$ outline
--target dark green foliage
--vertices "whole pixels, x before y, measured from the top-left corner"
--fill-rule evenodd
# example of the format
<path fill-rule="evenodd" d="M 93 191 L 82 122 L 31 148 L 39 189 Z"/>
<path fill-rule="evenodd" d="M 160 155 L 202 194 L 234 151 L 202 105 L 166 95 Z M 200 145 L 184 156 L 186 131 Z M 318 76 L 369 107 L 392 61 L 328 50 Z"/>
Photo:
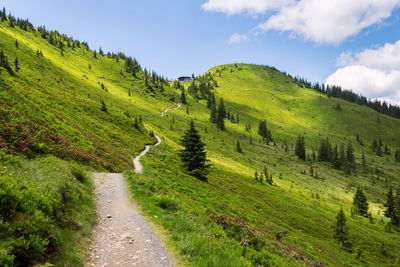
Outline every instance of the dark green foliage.
<path fill-rule="evenodd" d="M 27 163 L 26 161 L 11 164 L 1 161 L 2 169 L 6 163 L 8 168 L 14 170 L 0 176 L 0 266 L 31 266 L 33 262 L 44 262 L 61 247 L 66 240 L 66 236 L 77 232 L 76 224 L 89 224 L 94 217 L 92 210 L 91 186 L 88 182 L 86 173 L 82 168 L 74 164 L 69 165 L 53 157 L 49 157 Z M 30 179 L 29 175 L 35 174 L 35 179 Z M 0 159 L 5 155 L 0 150 Z M 17 175 L 12 174 L 17 171 Z"/>
<path fill-rule="evenodd" d="M 347 148 L 346 152 L 346 156 L 345 169 L 347 173 L 349 173 L 353 172 L 356 168 L 356 166 L 354 152 L 351 142 L 349 142 Z"/>
<path fill-rule="evenodd" d="M 14 61 L 15 72 L 16 71 L 17 73 L 20 69 L 18 58 L 16 57 Z"/>
<path fill-rule="evenodd" d="M 8 59 L 3 50 L 2 48 L 0 51 L 0 67 L 2 67 L 8 69 L 9 67 L 9 63 Z"/>
<path fill-rule="evenodd" d="M 389 218 L 391 218 L 395 217 L 395 200 L 392 187 L 390 187 L 389 191 L 387 194 L 387 199 L 385 205 L 386 209 L 384 213 L 385 216 Z"/>
<path fill-rule="evenodd" d="M 241 146 L 240 142 L 238 141 L 240 140 L 237 140 L 236 147 L 236 152 L 241 153 L 243 152 Z"/>
<path fill-rule="evenodd" d="M 190 123 L 189 130 L 185 131 L 184 135 L 181 140 L 181 145 L 185 148 L 179 153 L 184 169 L 191 175 L 203 181 L 207 181 L 207 175 L 209 172 L 209 167 L 211 166 L 207 164 L 206 150 L 204 150 L 205 144 L 201 140 L 201 138 L 192 120 Z"/>
<path fill-rule="evenodd" d="M 226 116 L 226 112 L 223 98 L 220 98 L 220 101 L 217 112 L 217 125 L 218 129 L 225 131 L 225 125 L 224 121 Z"/>
<path fill-rule="evenodd" d="M 368 205 L 367 199 L 364 193 L 360 187 L 358 187 L 354 197 L 351 211 L 352 215 L 358 215 L 366 217 L 368 217 L 368 209 L 369 203 Z"/>
<path fill-rule="evenodd" d="M 299 157 L 300 159 L 305 160 L 306 160 L 306 150 L 305 145 L 304 136 L 299 135 L 296 142 L 295 151 L 295 155 Z"/>
<path fill-rule="evenodd" d="M 184 88 L 182 86 L 181 90 L 180 101 L 182 104 L 187 104 L 186 96 Z"/>
<path fill-rule="evenodd" d="M 394 157 L 397 162 L 400 162 L 400 149 L 397 149 L 395 152 L 395 153 Z"/>
<path fill-rule="evenodd" d="M 343 208 L 341 208 L 338 213 L 336 217 L 336 221 L 334 225 L 333 226 L 334 234 L 333 236 L 337 241 L 343 249 L 350 249 L 352 245 L 351 244 L 348 237 L 348 229 L 346 221 L 346 218 L 344 213 Z"/>
<path fill-rule="evenodd" d="M 263 120 L 259 122 L 259 125 L 258 134 L 263 137 L 263 139 L 267 142 L 273 141 L 271 132 L 268 128 L 267 125 L 266 120 Z"/>
<path fill-rule="evenodd" d="M 108 108 L 105 102 L 104 101 L 103 99 L 101 102 L 101 110 L 104 112 L 108 112 Z"/>

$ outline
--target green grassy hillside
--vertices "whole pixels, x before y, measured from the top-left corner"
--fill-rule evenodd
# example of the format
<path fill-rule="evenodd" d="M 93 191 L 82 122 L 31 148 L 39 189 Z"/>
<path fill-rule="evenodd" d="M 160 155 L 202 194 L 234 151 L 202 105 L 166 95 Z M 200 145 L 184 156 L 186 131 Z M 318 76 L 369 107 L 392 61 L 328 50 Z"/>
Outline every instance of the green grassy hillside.
<path fill-rule="evenodd" d="M 263 66 L 238 64 L 219 66 L 210 70 L 219 86 L 215 90 L 217 99 L 223 96 L 227 110 L 241 118 L 239 123 L 226 122 L 227 131 L 220 131 L 209 120 L 210 114 L 205 101 L 188 98 L 189 115 L 183 109 L 171 112 L 167 118 L 155 118 L 148 123 L 158 126 L 156 130 L 167 141 L 145 158 L 145 176 L 141 178 L 129 172 L 132 191 L 147 213 L 170 231 L 172 244 L 178 247 L 185 260 L 196 266 L 223 266 L 268 265 L 281 266 L 325 264 L 331 266 L 370 265 L 374 266 L 395 265 L 397 261 L 400 237 L 398 232 L 387 232 L 387 218 L 383 217 L 385 194 L 390 186 L 399 187 L 400 164 L 395 161 L 393 155 L 376 156 L 370 146 L 374 138 L 381 138 L 393 152 L 400 144 L 397 134 L 400 129 L 400 121 L 377 113 L 369 108 L 325 96 L 312 90 L 300 87 L 284 74 Z M 179 139 L 193 118 L 206 144 L 207 153 L 213 165 L 208 183 L 201 182 L 181 172 L 176 149 L 180 149 Z M 308 160 L 303 161 L 294 156 L 294 143 L 299 133 L 305 136 L 307 155 L 311 157 L 312 147 L 317 151 L 322 138 L 329 137 L 332 143 L 338 145 L 352 142 L 355 152 L 357 169 L 351 176 L 328 163 Z M 352 252 L 344 251 L 333 239 L 332 224 L 341 205 L 347 214 L 353 248 Z M 363 187 L 369 201 L 372 219 L 356 216 L 350 218 L 350 211 L 355 189 L 359 186 Z M 275 141 L 268 144 L 262 141 L 257 133 L 259 122 L 265 118 Z M 263 170 L 264 165 L 273 176 L 274 185 L 260 184 L 254 180 L 254 172 Z M 361 167 L 361 151 L 366 153 L 367 167 Z M 235 149 L 237 139 L 241 142 L 243 153 L 237 153 Z M 318 175 L 313 177 L 309 174 L 310 164 Z M 276 237 L 282 231 L 289 231 L 282 239 Z M 251 125 L 251 131 L 244 130 L 246 123 Z M 355 141 L 357 133 L 364 144 Z M 335 108 L 339 102 L 341 110 Z M 283 147 L 288 143 L 288 151 Z M 170 203 L 171 209 L 164 202 Z"/>
<path fill-rule="evenodd" d="M 237 64 L 218 66 L 209 71 L 218 85 L 213 91 L 218 99 L 223 97 L 229 113 L 240 116 L 240 121 L 233 123 L 225 119 L 226 131 L 219 130 L 210 121 L 210 113 L 205 100 L 187 96 L 188 104 L 160 118 L 160 112 L 178 102 L 180 91 L 140 68 L 133 76 L 123 55 L 95 53 L 83 44 L 54 32 L 46 34 L 36 29 L 26 31 L 0 21 L 0 47 L 11 63 L 18 58 L 20 71 L 11 64 L 9 69 L 0 67 L 0 145 L 4 155 L 12 154 L 20 163 L 1 162 L 8 171 L 0 171 L 0 194 L 19 201 L 24 209 L 13 211 L 13 218 L 4 218 L 9 204 L 1 202 L 0 226 L 7 230 L 0 240 L 0 259 L 10 265 L 50 261 L 58 265 L 80 265 L 83 253 L 69 248 L 78 243 L 82 244 L 94 215 L 85 212 L 93 207 L 90 183 L 81 177 L 82 165 L 98 170 L 122 171 L 131 167 L 131 158 L 146 145 L 154 142 L 146 127 L 161 136 L 164 142 L 143 158 L 144 172 L 142 176 L 126 171 L 132 194 L 149 218 L 165 229 L 168 245 L 178 254 L 183 265 L 198 266 L 345 266 L 354 265 L 389 266 L 399 264 L 400 233 L 387 229 L 388 218 L 383 217 L 385 195 L 390 186 L 400 186 L 400 164 L 394 161 L 393 153 L 400 145 L 400 120 L 381 115 L 369 108 L 326 96 L 298 85 L 294 80 L 275 70 L 264 66 Z M 185 174 L 180 165 L 178 154 L 180 138 L 192 119 L 203 137 L 212 168 L 207 184 Z M 349 175 L 328 163 L 312 160 L 312 148 L 317 152 L 321 139 L 327 136 L 334 145 L 353 143 L 356 159 L 356 171 Z M 343 207 L 348 218 L 352 251 L 342 250 L 333 238 L 332 226 L 339 207 Z M 47 232 L 40 228 L 31 230 L 37 240 L 18 243 L 20 237 L 12 227 L 28 223 L 20 218 L 23 213 L 29 214 L 37 227 L 45 220 L 51 226 Z M 358 216 L 350 217 L 350 209 L 355 190 L 359 186 L 363 188 L 370 204 L 371 219 Z M 294 154 L 294 144 L 298 134 L 305 135 L 308 161 L 299 160 Z M 266 144 L 257 133 L 259 121 L 265 119 L 275 141 Z M 378 156 L 371 149 L 372 140 L 379 139 L 392 151 L 391 155 Z M 274 185 L 255 181 L 254 172 L 265 168 L 273 175 Z M 81 209 L 64 209 L 62 215 L 52 212 L 61 206 L 60 199 L 73 194 L 70 203 Z M 32 183 L 29 193 L 38 195 L 32 207 L 23 196 L 26 185 Z M 39 201 L 50 202 L 48 210 L 34 214 Z M 366 156 L 366 167 L 361 166 L 362 150 Z M 237 140 L 241 143 L 243 154 L 236 151 Z M 318 175 L 309 175 L 310 165 Z M 48 195 L 43 195 L 47 188 L 54 188 Z M 187 94 L 190 83 L 184 83 Z M 21 257 L 30 250 L 29 258 Z M 141 116 L 143 124 L 137 122 Z"/>

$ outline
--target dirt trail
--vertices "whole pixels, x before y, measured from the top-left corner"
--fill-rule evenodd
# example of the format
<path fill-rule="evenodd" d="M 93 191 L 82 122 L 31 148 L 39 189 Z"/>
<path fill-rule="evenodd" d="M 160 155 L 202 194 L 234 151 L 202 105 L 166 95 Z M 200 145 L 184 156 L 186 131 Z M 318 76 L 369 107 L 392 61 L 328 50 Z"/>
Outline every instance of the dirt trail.
<path fill-rule="evenodd" d="M 129 198 L 127 187 L 122 174 L 114 173 L 97 173 L 93 175 L 96 188 L 98 217 L 98 222 L 94 229 L 91 243 L 89 248 L 88 259 L 85 266 L 94 266 L 98 267 L 107 266 L 142 266 L 146 267 L 169 266 L 175 266 L 172 258 L 157 235 L 138 212 L 138 207 L 133 204 Z"/>
<path fill-rule="evenodd" d="M 94 180 L 96 191 L 97 201 L 98 223 L 94 228 L 85 266 L 107 267 L 120 266 L 167 267 L 176 265 L 172 257 L 150 225 L 145 221 L 138 211 L 138 207 L 130 201 L 126 183 L 121 173 L 94 173 Z M 143 170 L 140 160 L 152 147 L 148 145 L 133 161 L 136 173 L 141 174 Z M 177 103 L 177 107 L 172 109 L 167 108 L 160 116 L 165 116 L 169 110 L 179 109 L 182 105 Z M 157 142 L 154 146 L 160 145 L 162 141 L 160 137 L 155 135 Z"/>

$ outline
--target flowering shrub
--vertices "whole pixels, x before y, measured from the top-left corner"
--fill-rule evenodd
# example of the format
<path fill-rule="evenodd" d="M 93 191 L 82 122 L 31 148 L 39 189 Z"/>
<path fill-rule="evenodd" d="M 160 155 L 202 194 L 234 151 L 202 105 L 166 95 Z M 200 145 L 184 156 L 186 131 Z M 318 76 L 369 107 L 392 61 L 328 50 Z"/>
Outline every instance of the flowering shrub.
<path fill-rule="evenodd" d="M 31 158 L 38 154 L 52 154 L 61 158 L 74 160 L 82 162 L 89 162 L 94 159 L 94 155 L 91 153 L 86 151 L 70 141 L 53 133 L 49 129 L 39 125 L 39 124 L 26 121 L 27 122 L 9 123 L 4 126 L 5 127 L 0 128 L 0 149 L 3 149 L 10 153 L 21 153 Z"/>

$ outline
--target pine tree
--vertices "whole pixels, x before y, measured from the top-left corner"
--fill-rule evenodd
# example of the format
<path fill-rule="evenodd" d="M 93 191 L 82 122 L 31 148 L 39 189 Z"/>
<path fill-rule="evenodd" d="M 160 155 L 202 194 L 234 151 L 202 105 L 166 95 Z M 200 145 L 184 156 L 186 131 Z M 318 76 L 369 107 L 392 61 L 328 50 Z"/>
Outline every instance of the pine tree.
<path fill-rule="evenodd" d="M 217 112 L 217 125 L 218 129 L 223 130 L 225 130 L 225 127 L 224 120 L 226 116 L 225 106 L 224 105 L 224 101 L 222 97 L 220 100 L 220 101 Z"/>
<path fill-rule="evenodd" d="M 182 104 L 187 104 L 185 92 L 184 88 L 182 86 L 181 90 L 180 101 Z"/>
<path fill-rule="evenodd" d="M 352 209 L 352 214 L 355 215 L 360 215 L 366 217 L 368 216 L 368 209 L 369 203 L 368 205 L 367 199 L 364 193 L 360 187 L 358 187 L 353 200 Z"/>
<path fill-rule="evenodd" d="M 351 142 L 349 142 L 347 147 L 346 154 L 346 169 L 348 173 L 350 173 L 356 169 L 355 158 L 353 148 Z"/>
<path fill-rule="evenodd" d="M 239 139 L 236 144 L 236 152 L 241 153 L 242 153 L 242 149 L 239 141 Z"/>
<path fill-rule="evenodd" d="M 181 140 L 181 144 L 184 148 L 179 154 L 183 165 L 187 172 L 191 175 L 203 181 L 207 181 L 207 174 L 209 173 L 209 169 L 210 165 L 207 164 L 207 160 L 206 153 L 204 149 L 205 145 L 201 140 L 201 137 L 194 125 L 193 119 L 190 123 L 189 129 L 185 131 L 184 135 Z"/>
<path fill-rule="evenodd" d="M 19 48 L 19 44 L 18 40 L 15 40 L 15 46 L 18 50 Z"/>
<path fill-rule="evenodd" d="M 340 168 L 341 163 L 339 157 L 338 147 L 336 145 L 332 152 L 331 161 L 332 165 L 333 163 L 334 168 Z"/>
<path fill-rule="evenodd" d="M 366 159 L 364 151 L 362 151 L 362 165 L 364 169 L 366 168 L 367 164 L 366 163 Z"/>
<path fill-rule="evenodd" d="M 305 144 L 304 140 L 304 136 L 299 135 L 296 143 L 295 150 L 295 155 L 297 155 L 300 159 L 305 160 L 306 160 Z"/>
<path fill-rule="evenodd" d="M 16 73 L 17 72 L 20 70 L 18 58 L 16 56 L 14 63 Z"/>
<path fill-rule="evenodd" d="M 104 112 L 108 112 L 108 108 L 106 104 L 102 99 L 101 102 L 101 110 Z"/>
<path fill-rule="evenodd" d="M 386 209 L 384 213 L 385 216 L 389 218 L 393 218 L 395 214 L 395 201 L 393 193 L 393 190 L 391 186 L 387 195 L 387 199 L 385 205 Z"/>
<path fill-rule="evenodd" d="M 0 51 L 0 67 L 2 67 L 8 69 L 9 69 L 9 63 L 8 59 L 3 50 L 2 48 Z"/>
<path fill-rule="evenodd" d="M 347 249 L 351 248 L 351 243 L 349 242 L 348 235 L 348 229 L 346 221 L 346 218 L 344 213 L 343 208 L 341 208 L 338 213 L 336 217 L 336 221 L 334 225 L 333 226 L 334 234 L 333 236 L 337 241 L 340 244 L 341 248 Z"/>
<path fill-rule="evenodd" d="M 391 220 L 391 224 L 396 225 L 394 226 L 400 227 L 400 187 L 398 187 L 398 188 L 396 191 L 396 195 L 394 198 L 394 211 Z"/>
<path fill-rule="evenodd" d="M 210 121 L 213 123 L 217 123 L 217 111 L 215 106 L 213 106 L 213 107 L 210 114 Z"/>

